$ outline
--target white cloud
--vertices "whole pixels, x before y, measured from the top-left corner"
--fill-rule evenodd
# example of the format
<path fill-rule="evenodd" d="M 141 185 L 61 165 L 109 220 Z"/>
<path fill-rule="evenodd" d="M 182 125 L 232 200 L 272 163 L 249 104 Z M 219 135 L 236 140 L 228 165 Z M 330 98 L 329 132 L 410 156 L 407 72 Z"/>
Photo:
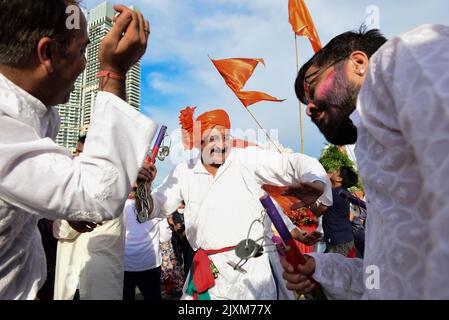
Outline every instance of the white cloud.
<path fill-rule="evenodd" d="M 185 85 L 182 79 L 176 78 L 170 78 L 165 74 L 157 72 L 153 72 L 148 74 L 147 78 L 147 82 L 151 89 L 155 90 L 165 95 L 186 94 L 188 89 Z"/>

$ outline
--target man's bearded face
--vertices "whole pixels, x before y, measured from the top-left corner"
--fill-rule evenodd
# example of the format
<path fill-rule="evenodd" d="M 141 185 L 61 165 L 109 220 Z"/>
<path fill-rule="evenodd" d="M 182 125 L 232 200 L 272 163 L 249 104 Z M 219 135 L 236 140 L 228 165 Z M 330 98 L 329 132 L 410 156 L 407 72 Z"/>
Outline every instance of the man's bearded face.
<path fill-rule="evenodd" d="M 349 116 L 355 110 L 357 97 L 360 90 L 360 86 L 354 83 L 346 74 L 343 66 L 336 66 L 320 71 L 312 66 L 306 74 L 312 75 L 311 79 L 307 79 L 306 90 L 306 98 L 309 102 L 308 107 L 308 114 L 319 129 L 330 143 L 337 145 L 343 145 L 356 143 L 357 137 L 357 130 Z M 313 79 L 313 73 L 321 73 Z"/>

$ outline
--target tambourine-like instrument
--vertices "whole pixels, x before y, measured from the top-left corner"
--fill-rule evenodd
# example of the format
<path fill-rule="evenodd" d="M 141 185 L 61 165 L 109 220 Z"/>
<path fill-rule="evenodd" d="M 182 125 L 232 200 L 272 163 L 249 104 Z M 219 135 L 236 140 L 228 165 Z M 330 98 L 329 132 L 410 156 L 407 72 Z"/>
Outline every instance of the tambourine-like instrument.
<path fill-rule="evenodd" d="M 153 211 L 153 201 L 151 197 L 151 191 L 144 183 L 140 183 L 137 188 L 136 196 L 137 198 L 136 200 L 140 202 L 140 206 L 139 210 L 136 210 L 137 220 L 139 223 L 143 223 L 149 220 L 150 213 Z M 145 160 L 147 162 L 155 163 L 156 159 L 158 159 L 163 162 L 170 152 L 170 147 L 163 145 L 167 130 L 167 126 L 162 126 L 155 141 L 154 145 L 151 151 L 147 153 Z"/>

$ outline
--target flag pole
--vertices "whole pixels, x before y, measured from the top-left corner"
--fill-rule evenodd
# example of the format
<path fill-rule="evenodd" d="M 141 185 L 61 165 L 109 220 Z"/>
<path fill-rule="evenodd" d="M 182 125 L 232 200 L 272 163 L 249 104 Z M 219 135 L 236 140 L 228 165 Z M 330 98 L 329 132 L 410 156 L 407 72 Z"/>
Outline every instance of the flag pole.
<path fill-rule="evenodd" d="M 300 147 L 301 153 L 305 154 L 304 153 L 304 144 L 303 129 L 302 110 L 301 102 L 299 100 L 298 105 L 299 111 L 300 131 Z M 297 74 L 299 71 L 299 56 L 298 45 L 297 36 L 295 32 L 294 34 L 295 43 L 296 57 L 296 62 Z"/>
<path fill-rule="evenodd" d="M 262 131 L 263 130 L 267 138 L 275 147 L 279 153 L 282 153 L 278 146 L 276 144 L 272 139 L 268 133 L 259 122 L 252 112 L 247 108 L 249 107 L 244 107 L 259 127 Z"/>

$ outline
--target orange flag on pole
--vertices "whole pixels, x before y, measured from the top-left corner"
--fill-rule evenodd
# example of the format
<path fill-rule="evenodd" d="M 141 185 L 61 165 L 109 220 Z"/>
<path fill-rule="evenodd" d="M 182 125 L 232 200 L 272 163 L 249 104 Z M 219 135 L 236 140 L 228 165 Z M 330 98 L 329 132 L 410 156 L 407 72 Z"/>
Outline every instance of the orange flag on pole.
<path fill-rule="evenodd" d="M 292 26 L 293 31 L 296 35 L 308 37 L 310 41 L 315 52 L 318 52 L 322 47 L 318 34 L 309 11 L 306 6 L 303 0 L 289 0 L 288 6 L 289 10 L 289 21 Z"/>
<path fill-rule="evenodd" d="M 281 102 L 285 100 L 280 100 L 263 92 L 253 91 L 241 91 L 259 63 L 264 64 L 264 59 L 259 59 L 232 58 L 234 59 L 230 59 L 216 60 L 210 59 L 227 84 L 236 95 L 245 107 L 247 107 L 261 101 L 266 101 Z"/>

